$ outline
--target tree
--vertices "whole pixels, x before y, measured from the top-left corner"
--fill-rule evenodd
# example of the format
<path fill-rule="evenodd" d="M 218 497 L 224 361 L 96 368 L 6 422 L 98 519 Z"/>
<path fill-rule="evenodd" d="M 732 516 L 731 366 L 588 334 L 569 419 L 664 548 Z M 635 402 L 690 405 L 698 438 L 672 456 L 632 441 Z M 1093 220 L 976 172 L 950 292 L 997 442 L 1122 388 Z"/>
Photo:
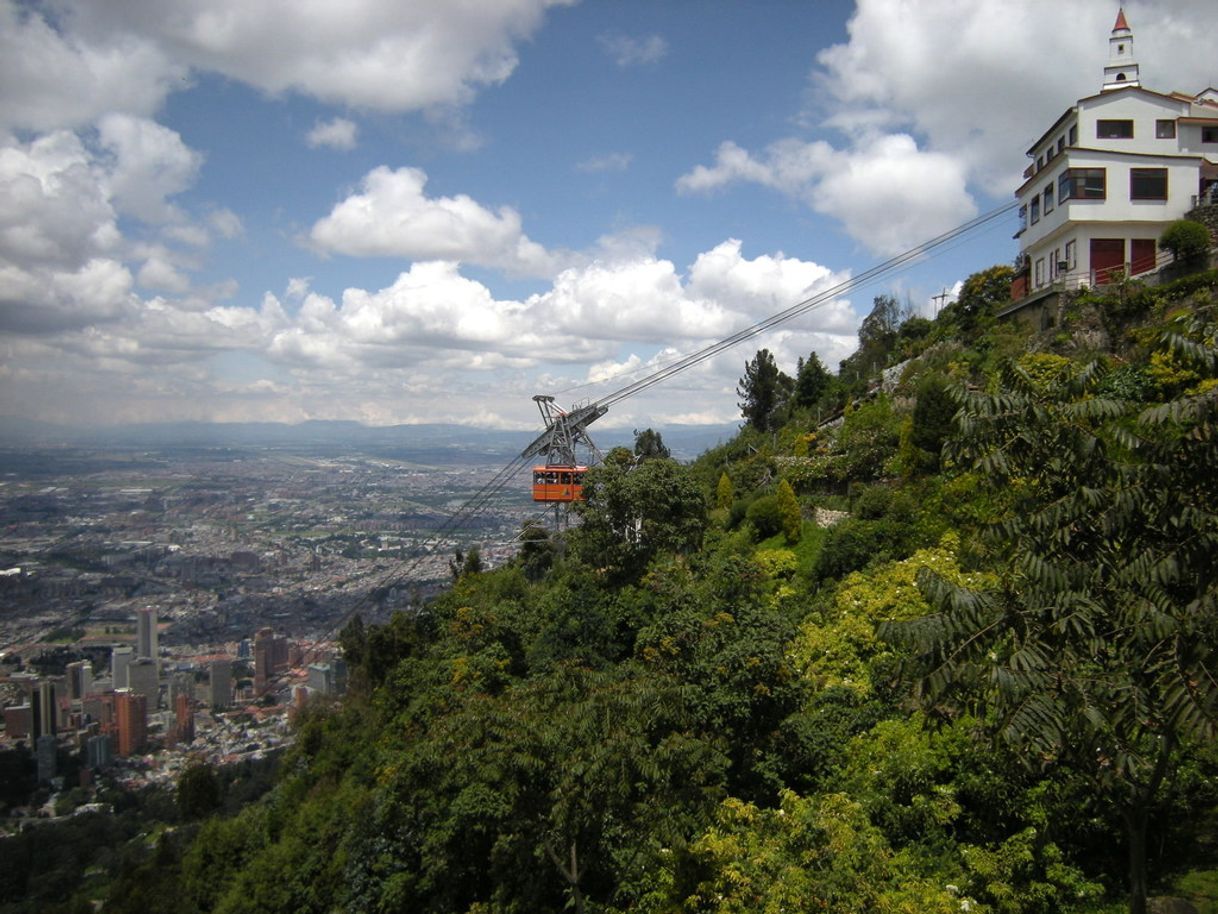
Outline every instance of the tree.
<path fill-rule="evenodd" d="M 634 455 L 641 460 L 653 459 L 657 458 L 666 459 L 671 457 L 671 452 L 664 444 L 661 434 L 650 427 L 640 432 L 635 429 Z"/>
<path fill-rule="evenodd" d="M 635 465 L 626 451 L 626 463 L 612 459 L 612 452 L 603 464 L 588 471 L 584 484 L 584 500 L 574 506 L 583 522 L 569 534 L 572 552 L 591 567 L 605 569 L 614 575 L 629 577 L 639 573 L 660 551 L 691 552 L 700 545 L 705 525 L 707 507 L 704 493 L 690 470 L 671 460 L 653 459 Z"/>
<path fill-rule="evenodd" d="M 881 634 L 918 652 L 910 672 L 927 707 L 961 706 L 995 717 L 999 735 L 1029 767 L 1063 769 L 1084 780 L 1094 795 L 1120 813 L 1128 840 L 1131 914 L 1145 914 L 1147 885 L 1147 835 L 1150 813 L 1193 745 L 1212 736 L 1218 711 L 1218 622 L 1218 572 L 1211 558 L 1218 549 L 1218 484 L 1211 469 L 1218 464 L 1218 383 L 1206 382 L 1174 401 L 1136 413 L 1133 405 L 1093 395 L 1102 376 L 1096 367 L 1046 378 L 1013 364 L 1005 372 L 997 395 L 963 394 L 956 459 L 978 468 L 996 489 L 1013 488 L 1017 503 L 990 531 L 991 539 L 1007 559 L 1000 587 L 979 591 L 956 585 L 930 572 L 919 574 L 919 586 L 937 611 L 919 620 L 885 626 Z M 1212 324 L 1166 339 L 1169 350 L 1194 362 L 1209 379 L 1218 374 L 1218 349 Z"/>
<path fill-rule="evenodd" d="M 451 576 L 455 582 L 465 576 L 479 573 L 484 570 L 484 565 L 481 559 L 480 550 L 476 547 L 472 547 L 466 554 L 459 549 L 456 550 L 452 559 L 448 563 Z"/>
<path fill-rule="evenodd" d="M 800 540 L 803 522 L 800 506 L 793 489 L 787 479 L 783 479 L 779 482 L 776 492 L 777 507 L 781 523 L 781 528 L 788 544 L 795 544 Z"/>
<path fill-rule="evenodd" d="M 203 818 L 219 808 L 221 800 L 220 786 L 214 769 L 206 763 L 192 764 L 184 770 L 179 778 L 177 792 L 178 805 L 182 815 L 188 819 Z"/>
<path fill-rule="evenodd" d="M 1015 275 L 1014 268 L 1004 264 L 999 264 L 977 272 L 966 278 L 956 299 L 941 310 L 935 321 L 939 332 L 935 336 L 939 339 L 962 335 L 970 339 L 974 337 L 986 318 L 990 317 L 999 305 L 1010 300 L 1010 287 Z"/>
<path fill-rule="evenodd" d="M 712 826 L 689 849 L 694 862 L 665 880 L 673 885 L 670 910 L 700 911 L 709 914 L 778 914 L 852 914 L 859 911 L 916 911 L 931 914 L 950 914 L 967 909 L 951 890 L 916 872 L 909 859 L 895 854 L 859 803 L 838 792 L 805 799 L 784 789 L 777 809 L 761 807 L 732 798 L 723 803 Z M 670 867 L 681 861 L 664 861 Z"/>
<path fill-rule="evenodd" d="M 872 311 L 861 322 L 858 333 L 859 346 L 856 352 L 841 362 L 839 376 L 848 383 L 857 386 L 863 383 L 887 365 L 889 355 L 895 347 L 902 309 L 897 297 L 890 295 L 879 295 L 874 298 Z"/>
<path fill-rule="evenodd" d="M 543 577 L 553 564 L 556 551 L 555 546 L 544 526 L 534 521 L 528 521 L 522 527 L 520 536 L 521 544 L 519 559 L 525 575 L 530 581 L 538 581 Z"/>
<path fill-rule="evenodd" d="M 944 381 L 939 375 L 931 375 L 919 384 L 915 406 L 912 415 L 910 439 L 913 445 L 926 455 L 926 469 L 930 472 L 938 472 L 943 444 L 952 433 L 954 418 L 957 406 Z"/>
<path fill-rule="evenodd" d="M 1213 243 L 1208 228 L 1202 223 L 1182 218 L 1170 224 L 1160 237 L 1160 246 L 1170 251 L 1177 262 L 1188 262 L 1200 259 L 1209 249 Z"/>
<path fill-rule="evenodd" d="M 736 394 L 743 399 L 738 404 L 749 425 L 759 431 L 769 431 L 775 427 L 778 417 L 790 394 L 793 381 L 778 368 L 770 351 L 763 348 L 745 366 L 745 375 L 740 379 Z"/>
<path fill-rule="evenodd" d="M 798 408 L 808 408 L 816 406 L 829 389 L 832 377 L 821 361 L 817 353 L 813 351 L 806 361 L 801 357 L 798 363 L 792 401 Z"/>
<path fill-rule="evenodd" d="M 730 509 L 734 501 L 735 494 L 733 485 L 728 475 L 725 470 L 720 476 L 716 489 L 716 506 L 720 509 Z"/>

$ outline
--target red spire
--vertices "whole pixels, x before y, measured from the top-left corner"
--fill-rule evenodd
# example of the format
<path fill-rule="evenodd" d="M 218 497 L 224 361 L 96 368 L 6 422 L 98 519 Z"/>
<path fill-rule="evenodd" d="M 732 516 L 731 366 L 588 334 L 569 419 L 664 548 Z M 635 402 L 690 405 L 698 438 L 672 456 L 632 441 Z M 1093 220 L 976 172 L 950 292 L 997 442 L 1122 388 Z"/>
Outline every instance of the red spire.
<path fill-rule="evenodd" d="M 1130 30 L 1124 14 L 1123 8 L 1119 8 L 1118 15 L 1114 26 L 1113 31 L 1122 30 Z"/>

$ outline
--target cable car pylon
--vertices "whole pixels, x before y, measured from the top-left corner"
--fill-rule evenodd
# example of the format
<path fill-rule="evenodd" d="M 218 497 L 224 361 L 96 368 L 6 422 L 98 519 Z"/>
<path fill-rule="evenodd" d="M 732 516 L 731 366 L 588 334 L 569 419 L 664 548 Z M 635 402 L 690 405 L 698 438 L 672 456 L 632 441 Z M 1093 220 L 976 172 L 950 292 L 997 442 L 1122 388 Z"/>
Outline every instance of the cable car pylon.
<path fill-rule="evenodd" d="M 583 479 L 589 465 L 602 461 L 601 455 L 586 428 L 608 412 L 608 407 L 595 402 L 566 411 L 558 407 L 553 396 L 538 393 L 532 398 L 538 406 L 545 430 L 522 451 L 519 459 L 526 461 L 539 456 L 544 456 L 544 462 L 533 466 L 532 497 L 535 502 L 553 506 L 556 532 L 561 528 L 571 505 L 582 500 Z M 581 462 L 580 451 L 587 455 Z"/>

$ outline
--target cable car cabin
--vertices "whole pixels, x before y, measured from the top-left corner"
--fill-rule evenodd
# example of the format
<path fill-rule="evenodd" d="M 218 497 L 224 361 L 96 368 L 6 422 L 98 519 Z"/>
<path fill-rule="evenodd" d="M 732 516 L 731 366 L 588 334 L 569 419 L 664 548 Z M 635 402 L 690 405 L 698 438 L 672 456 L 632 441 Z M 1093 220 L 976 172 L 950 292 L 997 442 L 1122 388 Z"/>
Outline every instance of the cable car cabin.
<path fill-rule="evenodd" d="M 573 502 L 582 500 L 582 483 L 587 467 L 579 466 L 546 465 L 533 467 L 533 501 L 551 503 Z"/>

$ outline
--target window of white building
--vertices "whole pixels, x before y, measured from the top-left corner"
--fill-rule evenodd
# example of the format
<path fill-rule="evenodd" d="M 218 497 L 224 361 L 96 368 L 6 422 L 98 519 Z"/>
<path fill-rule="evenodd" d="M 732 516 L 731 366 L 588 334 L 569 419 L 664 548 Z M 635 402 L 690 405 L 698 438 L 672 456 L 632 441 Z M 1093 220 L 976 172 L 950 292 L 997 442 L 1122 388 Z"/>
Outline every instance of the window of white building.
<path fill-rule="evenodd" d="M 1160 119 L 1156 121 L 1156 138 L 1167 139 L 1172 139 L 1176 138 L 1176 121 L 1168 119 Z"/>
<path fill-rule="evenodd" d="M 1058 181 L 1058 203 L 1070 199 L 1106 199 L 1106 168 L 1072 168 L 1063 172 Z"/>
<path fill-rule="evenodd" d="M 1130 168 L 1130 200 L 1150 200 L 1165 201 L 1168 196 L 1168 170 L 1164 168 Z"/>
<path fill-rule="evenodd" d="M 1103 139 L 1121 139 L 1134 137 L 1134 126 L 1132 120 L 1096 120 L 1096 137 Z"/>

